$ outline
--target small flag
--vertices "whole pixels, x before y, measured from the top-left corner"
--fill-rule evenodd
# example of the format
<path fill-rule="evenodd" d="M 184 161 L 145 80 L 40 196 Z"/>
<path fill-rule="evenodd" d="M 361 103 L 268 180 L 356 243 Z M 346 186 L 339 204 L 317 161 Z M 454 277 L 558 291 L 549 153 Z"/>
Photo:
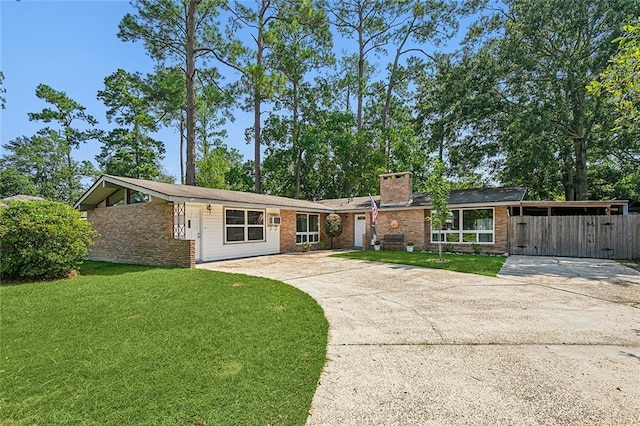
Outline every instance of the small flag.
<path fill-rule="evenodd" d="M 371 206 L 371 222 L 374 226 L 377 225 L 377 222 L 379 210 L 374 200 L 370 194 L 369 194 Z"/>

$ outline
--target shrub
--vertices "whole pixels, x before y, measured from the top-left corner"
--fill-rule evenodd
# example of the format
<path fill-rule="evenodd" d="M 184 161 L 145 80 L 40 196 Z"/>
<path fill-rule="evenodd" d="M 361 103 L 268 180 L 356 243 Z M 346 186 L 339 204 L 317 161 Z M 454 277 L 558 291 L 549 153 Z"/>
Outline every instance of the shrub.
<path fill-rule="evenodd" d="M 58 202 L 31 202 L 13 201 L 5 208 L 0 208 L 0 275 L 13 279 L 50 279 L 64 277 L 80 265 L 83 258 L 87 255 L 94 238 L 98 235 L 96 231 L 92 230 L 89 222 L 81 219 L 80 213 L 69 206 Z"/>
<path fill-rule="evenodd" d="M 332 213 L 327 216 L 325 220 L 325 233 L 330 239 L 330 244 L 331 248 L 333 248 L 332 244 L 333 238 L 339 236 L 342 232 L 343 228 L 342 224 L 342 220 L 338 214 Z"/>
<path fill-rule="evenodd" d="M 474 253 L 474 254 L 479 255 L 481 253 L 482 249 L 482 248 L 479 244 L 475 243 L 472 244 L 472 249 Z"/>
<path fill-rule="evenodd" d="M 331 248 L 333 248 L 333 238 L 339 236 L 342 232 L 342 220 L 339 215 L 334 213 L 329 214 L 324 221 L 324 233 L 329 237 L 330 241 Z"/>

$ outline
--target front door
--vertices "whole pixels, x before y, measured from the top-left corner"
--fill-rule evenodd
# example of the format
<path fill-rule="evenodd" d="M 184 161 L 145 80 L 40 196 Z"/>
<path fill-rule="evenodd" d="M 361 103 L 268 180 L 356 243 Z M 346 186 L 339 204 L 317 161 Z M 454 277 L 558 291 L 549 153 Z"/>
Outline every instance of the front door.
<path fill-rule="evenodd" d="M 200 218 L 200 209 L 189 209 L 187 206 L 186 225 L 186 239 L 195 241 L 195 257 L 197 261 L 201 260 L 201 241 Z"/>
<path fill-rule="evenodd" d="M 354 219 L 355 220 L 354 229 L 354 247 L 363 248 L 363 238 L 366 233 L 366 215 L 356 215 Z"/>

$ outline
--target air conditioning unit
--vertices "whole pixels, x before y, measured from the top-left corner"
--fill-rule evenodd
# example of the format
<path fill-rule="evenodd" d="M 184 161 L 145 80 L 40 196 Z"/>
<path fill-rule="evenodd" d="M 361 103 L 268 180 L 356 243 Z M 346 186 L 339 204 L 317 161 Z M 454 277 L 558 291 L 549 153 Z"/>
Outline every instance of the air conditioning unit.
<path fill-rule="evenodd" d="M 271 226 L 279 226 L 281 223 L 281 217 L 279 216 L 269 216 L 268 219 L 268 224 Z"/>

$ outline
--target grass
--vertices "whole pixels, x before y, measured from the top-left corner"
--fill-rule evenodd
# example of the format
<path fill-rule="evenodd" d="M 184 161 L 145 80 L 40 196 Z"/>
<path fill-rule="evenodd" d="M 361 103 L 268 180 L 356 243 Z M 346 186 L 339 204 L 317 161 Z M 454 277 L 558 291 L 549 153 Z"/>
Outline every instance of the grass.
<path fill-rule="evenodd" d="M 89 262 L 85 262 L 77 279 L 0 286 L 1 317 L 0 378 L 0 425 L 45 424 L 156 425 L 273 424 L 304 424 L 325 361 L 328 324 L 319 305 L 305 293 L 279 282 L 262 278 L 200 270 L 171 269 Z"/>
<path fill-rule="evenodd" d="M 383 251 L 366 250 L 334 254 L 331 256 L 338 257 L 389 263 L 402 264 L 428 268 L 443 269 L 459 272 L 470 273 L 495 277 L 500 270 L 506 259 L 504 256 L 494 256 L 467 254 L 449 253 L 443 253 L 444 262 L 438 262 L 438 253 L 422 252 L 390 251 Z"/>

